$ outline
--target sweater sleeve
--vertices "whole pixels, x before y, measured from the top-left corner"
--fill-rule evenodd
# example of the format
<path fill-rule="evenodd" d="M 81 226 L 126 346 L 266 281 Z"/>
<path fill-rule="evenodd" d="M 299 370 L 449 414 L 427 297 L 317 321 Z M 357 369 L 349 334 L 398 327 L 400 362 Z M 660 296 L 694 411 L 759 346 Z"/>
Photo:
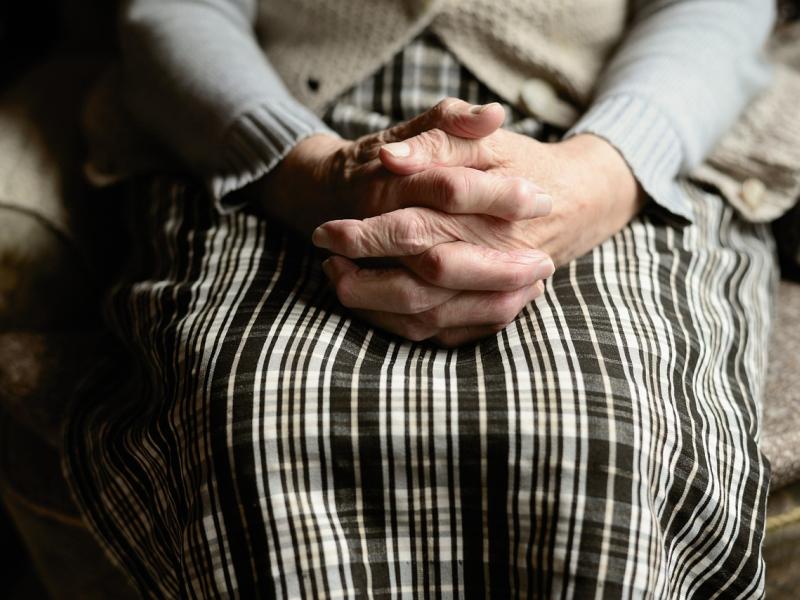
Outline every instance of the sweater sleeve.
<path fill-rule="evenodd" d="M 678 176 L 686 174 L 703 160 L 718 139 L 731 127 L 742 110 L 770 81 L 770 71 L 762 55 L 762 50 L 776 18 L 774 2 L 767 0 L 639 0 L 635 3 L 634 18 L 628 34 L 600 78 L 592 105 L 567 134 L 591 133 L 606 139 L 622 154 L 645 191 L 658 205 L 674 214 L 692 221 L 692 210 L 678 184 Z"/>
<path fill-rule="evenodd" d="M 254 30 L 257 0 L 127 0 L 121 12 L 120 35 L 123 60 L 124 97 L 128 109 L 142 126 L 206 181 L 214 200 L 223 212 L 234 208 L 224 197 L 265 175 L 302 139 L 316 133 L 335 134 L 314 114 L 291 97 L 257 43 Z"/>

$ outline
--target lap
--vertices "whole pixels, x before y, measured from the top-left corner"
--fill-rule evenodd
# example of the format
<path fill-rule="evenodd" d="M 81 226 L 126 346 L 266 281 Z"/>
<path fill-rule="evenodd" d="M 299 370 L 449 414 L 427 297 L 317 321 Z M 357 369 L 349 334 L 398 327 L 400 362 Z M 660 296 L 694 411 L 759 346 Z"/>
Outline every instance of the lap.
<path fill-rule="evenodd" d="M 141 247 L 109 301 L 111 321 L 141 367 L 137 395 L 113 408 L 89 401 L 75 412 L 71 433 L 81 451 L 72 452 L 77 494 L 99 528 L 121 530 L 107 541 L 120 560 L 134 561 L 141 577 L 155 577 L 174 556 L 173 576 L 162 576 L 161 589 L 238 590 L 242 595 L 261 588 L 266 577 L 289 596 L 321 596 L 396 589 L 485 590 L 489 596 L 580 594 L 603 587 L 608 598 L 625 593 L 707 597 L 726 586 L 739 592 L 764 577 L 758 552 L 768 472 L 756 446 L 774 264 L 767 228 L 742 222 L 717 196 L 686 185 L 698 219 L 683 229 L 646 214 L 592 253 L 559 270 L 547 284 L 546 293 L 503 332 L 476 345 L 450 351 L 407 342 L 351 319 L 328 288 L 312 248 L 277 225 L 249 214 L 217 215 L 202 195 L 176 182 L 159 180 L 142 187 L 133 235 Z M 159 526 L 171 533 L 168 543 L 152 532 Z M 77 464 L 80 456 L 92 464 L 91 472 Z M 109 505 L 127 508 L 110 515 Z"/>

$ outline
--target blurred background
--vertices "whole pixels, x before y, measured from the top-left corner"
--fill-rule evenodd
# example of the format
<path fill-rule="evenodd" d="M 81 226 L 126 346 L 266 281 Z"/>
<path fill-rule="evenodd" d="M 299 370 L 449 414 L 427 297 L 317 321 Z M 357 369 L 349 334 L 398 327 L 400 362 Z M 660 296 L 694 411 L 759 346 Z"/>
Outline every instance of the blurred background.
<path fill-rule="evenodd" d="M 83 54 L 87 55 L 106 54 L 114 49 L 113 16 L 116 2 L 91 0 L 39 0 L 35 2 L 0 2 L 0 95 L 11 87 L 37 66 L 58 53 Z M 7 511 L 4 503 L 0 503 L 0 547 L 5 558 L 0 563 L 0 581 L 3 581 L 0 597 L 12 600 L 35 600 L 49 598 L 40 581 L 32 561 Z M 0 423 L 0 446 L 6 448 L 9 437 L 5 428 L 7 421 Z M 49 473 L 44 472 L 39 475 L 46 479 Z M 58 102 L 59 98 L 53 97 L 52 102 Z M 0 237 L 6 233 L 0 230 Z"/>
<path fill-rule="evenodd" d="M 113 27 L 103 25 L 112 25 L 116 2 L 110 0 L 104 1 L 90 0 L 39 0 L 35 2 L 3 2 L 0 6 L 0 88 L 5 88 L 29 67 L 43 60 L 57 50 L 92 51 L 113 47 L 114 34 Z"/>

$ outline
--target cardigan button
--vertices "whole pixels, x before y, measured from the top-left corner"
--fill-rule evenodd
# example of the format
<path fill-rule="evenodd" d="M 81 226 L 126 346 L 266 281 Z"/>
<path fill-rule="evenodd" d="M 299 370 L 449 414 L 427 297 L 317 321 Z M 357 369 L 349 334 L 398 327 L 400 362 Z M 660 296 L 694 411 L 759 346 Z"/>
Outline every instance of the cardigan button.
<path fill-rule="evenodd" d="M 754 178 L 748 178 L 742 183 L 740 191 L 740 197 L 749 207 L 754 209 L 759 207 L 763 201 L 767 191 L 766 185 L 761 180 Z"/>
<path fill-rule="evenodd" d="M 576 108 L 558 96 L 554 88 L 546 80 L 534 78 L 524 81 L 520 90 L 520 99 L 527 113 L 533 115 L 550 124 L 564 128 L 569 128 L 577 121 L 578 115 Z"/>
<path fill-rule="evenodd" d="M 320 86 L 320 82 L 318 79 L 314 78 L 308 78 L 307 82 L 307 86 L 311 91 L 315 93 L 319 90 Z"/>

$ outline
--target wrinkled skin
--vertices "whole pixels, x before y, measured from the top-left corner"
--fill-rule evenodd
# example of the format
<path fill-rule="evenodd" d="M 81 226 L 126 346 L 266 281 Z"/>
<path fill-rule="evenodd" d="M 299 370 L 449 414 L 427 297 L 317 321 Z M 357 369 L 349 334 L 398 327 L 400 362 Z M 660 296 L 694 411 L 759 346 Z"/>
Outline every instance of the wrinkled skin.
<path fill-rule="evenodd" d="M 255 188 L 266 212 L 305 234 L 313 233 L 312 242 L 335 255 L 322 264 L 342 303 L 371 324 L 415 341 L 428 339 L 447 347 L 471 342 L 501 330 L 543 291 L 543 281 L 560 265 L 582 255 L 624 227 L 642 207 L 643 194 L 626 163 L 610 143 L 591 135 L 579 135 L 551 145 L 500 128 L 505 114 L 498 103 L 476 108 L 460 100 L 446 99 L 429 111 L 408 122 L 352 142 L 318 134 L 300 142 L 281 164 Z M 354 260 L 368 258 L 391 259 L 384 268 L 362 267 Z"/>

